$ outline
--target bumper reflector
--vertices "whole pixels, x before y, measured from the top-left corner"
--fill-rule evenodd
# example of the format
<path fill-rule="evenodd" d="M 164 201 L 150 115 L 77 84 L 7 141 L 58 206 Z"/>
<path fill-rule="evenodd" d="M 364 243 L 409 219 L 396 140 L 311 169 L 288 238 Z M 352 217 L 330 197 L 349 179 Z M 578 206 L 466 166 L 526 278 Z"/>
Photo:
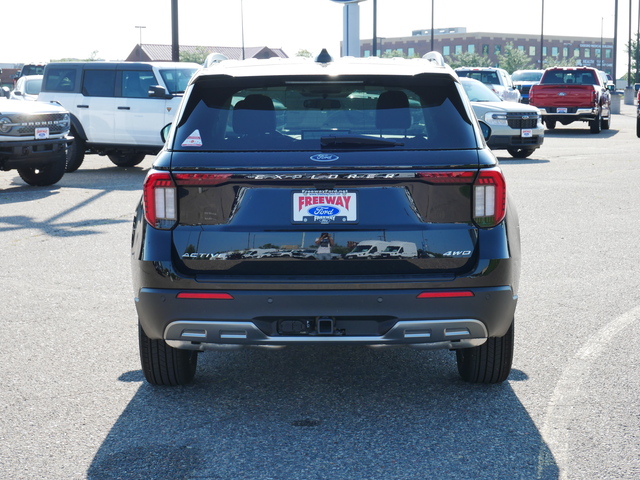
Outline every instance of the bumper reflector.
<path fill-rule="evenodd" d="M 229 300 L 233 299 L 233 296 L 227 293 L 200 292 L 181 292 L 177 294 L 177 299 L 206 299 L 225 300 Z"/>
<path fill-rule="evenodd" d="M 432 292 L 423 292 L 418 295 L 417 298 L 427 298 L 431 299 L 436 298 L 452 298 L 473 297 L 474 295 L 472 291 L 434 291 Z"/>

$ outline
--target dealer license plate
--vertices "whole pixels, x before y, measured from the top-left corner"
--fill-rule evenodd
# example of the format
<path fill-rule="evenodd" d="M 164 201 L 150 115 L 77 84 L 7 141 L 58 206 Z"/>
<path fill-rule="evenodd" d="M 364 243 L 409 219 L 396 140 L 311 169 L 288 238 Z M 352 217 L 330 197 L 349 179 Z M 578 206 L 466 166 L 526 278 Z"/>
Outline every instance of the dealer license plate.
<path fill-rule="evenodd" d="M 294 192 L 292 198 L 292 223 L 317 223 L 321 224 L 338 223 L 357 223 L 357 194 L 355 191 L 341 190 L 328 190 L 324 191 L 314 190 L 305 190 Z"/>
<path fill-rule="evenodd" d="M 45 127 L 37 127 L 35 130 L 35 139 L 37 140 L 41 140 L 48 139 L 49 137 L 49 128 Z"/>
<path fill-rule="evenodd" d="M 566 114 L 568 111 L 567 107 L 558 107 L 557 109 L 557 113 L 562 114 Z"/>
<path fill-rule="evenodd" d="M 521 138 L 532 138 L 533 136 L 533 130 L 531 129 L 522 129 L 521 132 Z"/>

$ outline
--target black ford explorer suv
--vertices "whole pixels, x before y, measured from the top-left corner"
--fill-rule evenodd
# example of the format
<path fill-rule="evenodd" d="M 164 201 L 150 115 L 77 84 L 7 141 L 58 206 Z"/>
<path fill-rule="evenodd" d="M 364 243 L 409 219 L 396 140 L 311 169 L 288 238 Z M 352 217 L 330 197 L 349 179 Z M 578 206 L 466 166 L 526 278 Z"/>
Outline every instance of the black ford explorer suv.
<path fill-rule="evenodd" d="M 182 385 L 194 379 L 198 352 L 235 346 L 260 346 L 326 344 L 409 346 L 417 348 L 456 350 L 459 374 L 468 382 L 493 383 L 505 381 L 511 369 L 514 340 L 513 326 L 520 266 L 519 226 L 516 213 L 508 199 L 504 177 L 482 134 L 491 134 L 487 126 L 478 122 L 455 74 L 436 53 L 425 59 L 332 58 L 324 51 L 315 61 L 304 59 L 225 61 L 195 73 L 167 139 L 144 183 L 143 197 L 133 221 L 132 249 L 134 293 L 139 322 L 139 340 L 142 368 L 148 383 L 159 385 Z M 376 253 L 395 243 L 403 245 L 404 256 L 383 256 Z M 360 255 L 363 246 L 371 246 L 368 255 Z"/>

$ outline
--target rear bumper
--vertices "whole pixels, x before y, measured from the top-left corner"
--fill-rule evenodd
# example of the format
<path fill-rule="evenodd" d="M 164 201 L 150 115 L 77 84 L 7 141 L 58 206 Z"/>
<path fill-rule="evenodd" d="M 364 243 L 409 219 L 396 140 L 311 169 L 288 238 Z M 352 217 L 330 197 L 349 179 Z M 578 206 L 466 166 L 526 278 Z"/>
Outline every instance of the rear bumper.
<path fill-rule="evenodd" d="M 524 137 L 517 135 L 492 135 L 487 143 L 488 146 L 492 149 L 504 149 L 513 147 L 520 148 L 525 148 L 538 149 L 543 143 L 545 137 L 541 134 L 530 137 Z"/>
<path fill-rule="evenodd" d="M 557 107 L 538 107 L 544 119 L 549 119 L 556 120 L 562 123 L 569 123 L 573 121 L 585 121 L 594 120 L 599 114 L 598 108 L 580 108 L 572 107 L 565 113 L 557 113 Z"/>
<path fill-rule="evenodd" d="M 137 293 L 136 306 L 141 326 L 150 338 L 162 338 L 174 347 L 204 350 L 224 345 L 282 345 L 315 343 L 409 345 L 420 345 L 426 348 L 462 348 L 482 344 L 489 336 L 503 336 L 513 322 L 517 299 L 510 286 L 470 289 L 474 296 L 454 298 L 417 298 L 425 289 L 381 290 L 325 290 L 321 291 L 273 290 L 217 290 L 212 292 L 229 294 L 230 299 L 191 299 L 177 298 L 177 294 L 184 290 L 143 288 Z M 429 289 L 430 293 L 446 289 Z M 201 294 L 207 290 L 196 290 Z"/>

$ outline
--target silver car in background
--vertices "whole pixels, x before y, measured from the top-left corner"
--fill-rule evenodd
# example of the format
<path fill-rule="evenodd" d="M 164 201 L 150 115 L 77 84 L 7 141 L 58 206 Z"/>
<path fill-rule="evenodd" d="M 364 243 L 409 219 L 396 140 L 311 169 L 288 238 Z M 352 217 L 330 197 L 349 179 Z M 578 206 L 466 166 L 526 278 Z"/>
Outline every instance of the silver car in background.
<path fill-rule="evenodd" d="M 487 123 L 492 129 L 491 135 L 487 142 L 488 146 L 493 150 L 505 149 L 515 158 L 527 158 L 538 148 L 542 145 L 544 138 L 544 128 L 539 110 L 535 107 L 526 104 L 504 101 L 485 85 L 479 81 L 469 78 L 459 78 L 462 84 L 478 119 Z"/>

